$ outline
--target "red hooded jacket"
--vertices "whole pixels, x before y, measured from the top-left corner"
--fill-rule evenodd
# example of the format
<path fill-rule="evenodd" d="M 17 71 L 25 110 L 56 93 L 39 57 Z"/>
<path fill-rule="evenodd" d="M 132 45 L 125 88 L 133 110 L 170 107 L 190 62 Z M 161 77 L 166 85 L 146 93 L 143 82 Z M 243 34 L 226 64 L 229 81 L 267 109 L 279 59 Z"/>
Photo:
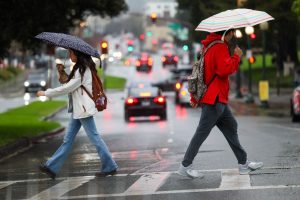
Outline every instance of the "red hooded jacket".
<path fill-rule="evenodd" d="M 235 54 L 232 56 L 230 56 L 228 45 L 227 43 L 221 44 L 219 43 L 212 46 L 207 52 L 204 59 L 204 80 L 207 85 L 212 79 L 215 74 L 216 76 L 210 84 L 206 92 L 203 97 L 198 103 L 214 104 L 217 97 L 219 102 L 227 104 L 228 103 L 229 89 L 229 76 L 237 71 L 239 66 L 240 58 L 239 56 Z M 214 40 L 221 40 L 222 36 L 214 33 L 210 33 L 201 43 L 206 47 Z M 191 101 L 195 103 L 197 102 L 191 95 Z"/>

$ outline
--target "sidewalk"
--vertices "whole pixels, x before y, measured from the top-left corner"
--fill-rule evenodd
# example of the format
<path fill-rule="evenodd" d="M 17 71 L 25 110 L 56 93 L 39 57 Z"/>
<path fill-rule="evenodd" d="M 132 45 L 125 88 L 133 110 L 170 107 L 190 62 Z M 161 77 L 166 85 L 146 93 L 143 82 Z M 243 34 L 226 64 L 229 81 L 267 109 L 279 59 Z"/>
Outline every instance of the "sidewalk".
<path fill-rule="evenodd" d="M 280 93 L 278 96 L 276 89 L 271 88 L 270 91 L 268 104 L 269 106 L 270 107 L 266 108 L 261 107 L 261 103 L 259 99 L 257 91 L 254 91 L 253 96 L 254 96 L 254 100 L 255 102 L 251 104 L 245 103 L 245 97 L 239 99 L 235 98 L 235 95 L 233 91 L 232 94 L 231 93 L 229 104 L 236 115 L 247 115 L 262 116 L 283 117 L 289 117 L 290 115 L 290 101 L 292 94 L 293 88 L 282 88 L 280 89 Z"/>

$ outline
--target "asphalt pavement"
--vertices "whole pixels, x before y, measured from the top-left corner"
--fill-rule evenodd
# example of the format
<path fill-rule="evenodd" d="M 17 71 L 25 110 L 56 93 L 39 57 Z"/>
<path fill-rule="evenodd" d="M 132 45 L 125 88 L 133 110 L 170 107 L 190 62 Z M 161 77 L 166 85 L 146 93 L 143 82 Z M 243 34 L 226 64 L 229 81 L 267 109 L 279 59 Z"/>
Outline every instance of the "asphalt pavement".
<path fill-rule="evenodd" d="M 237 169 L 237 162 L 227 142 L 218 129 L 214 128 L 208 138 L 202 146 L 193 164 L 194 168 L 204 173 L 204 179 L 190 179 L 179 176 L 176 172 L 183 157 L 186 149 L 198 123 L 201 110 L 174 105 L 174 93 L 164 93 L 167 97 L 167 103 L 168 121 L 161 121 L 157 118 L 139 118 L 129 123 L 125 123 L 123 106 L 124 100 L 124 92 L 110 91 L 108 95 L 109 99 L 109 109 L 96 115 L 95 120 L 99 131 L 119 166 L 118 175 L 104 178 L 95 178 L 94 173 L 99 171 L 101 164 L 95 149 L 86 136 L 85 132 L 81 129 L 76 138 L 72 152 L 62 169 L 54 181 L 38 171 L 38 165 L 49 158 L 62 142 L 64 132 L 53 137 L 42 139 L 29 149 L 2 162 L 0 166 L 0 199 L 131 199 L 195 199 L 262 200 L 295 200 L 300 199 L 300 162 L 299 158 L 300 150 L 300 124 L 291 123 L 289 116 L 273 116 L 252 114 L 248 112 L 240 113 L 241 108 L 232 107 L 236 114 L 239 126 L 238 131 L 241 142 L 248 154 L 249 160 L 263 161 L 265 165 L 263 169 L 252 172 L 248 175 L 239 175 Z M 141 73 L 136 74 L 134 68 L 121 67 L 120 72 L 130 78 L 139 77 L 137 79 L 150 81 L 168 76 L 168 71 L 156 66 L 153 73 L 149 76 Z M 64 109 L 52 119 L 60 122 L 63 126 L 67 126 L 69 116 Z M 240 103 L 244 108 L 250 106 L 237 99 L 232 102 Z M 110 69 L 115 75 L 120 68 Z M 158 55 L 153 62 L 159 62 Z M 253 107 L 257 108 L 254 103 Z"/>

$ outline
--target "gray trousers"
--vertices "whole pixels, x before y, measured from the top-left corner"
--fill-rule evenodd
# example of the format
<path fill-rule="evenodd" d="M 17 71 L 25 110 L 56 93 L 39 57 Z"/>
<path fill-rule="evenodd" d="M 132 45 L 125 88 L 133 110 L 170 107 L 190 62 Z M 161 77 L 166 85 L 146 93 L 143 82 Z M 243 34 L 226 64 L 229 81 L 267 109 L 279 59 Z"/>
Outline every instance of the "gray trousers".
<path fill-rule="evenodd" d="M 186 167 L 190 165 L 193 161 L 198 152 L 201 145 L 205 141 L 212 129 L 215 125 L 218 127 L 225 137 L 230 146 L 234 153 L 237 159 L 239 164 L 245 164 L 247 160 L 247 155 L 245 151 L 241 145 L 238 138 L 237 129 L 237 123 L 230 110 L 227 104 L 219 103 L 221 102 L 217 102 L 213 105 L 204 104 L 202 110 L 200 121 L 197 128 L 195 133 L 189 145 L 182 162 L 182 165 Z"/>

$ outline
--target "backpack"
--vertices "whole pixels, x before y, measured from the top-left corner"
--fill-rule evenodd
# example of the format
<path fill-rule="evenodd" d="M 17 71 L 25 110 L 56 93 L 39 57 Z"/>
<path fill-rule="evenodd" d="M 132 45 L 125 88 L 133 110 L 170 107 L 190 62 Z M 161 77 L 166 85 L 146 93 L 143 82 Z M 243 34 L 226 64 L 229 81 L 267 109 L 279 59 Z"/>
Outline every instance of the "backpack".
<path fill-rule="evenodd" d="M 199 60 L 196 61 L 193 65 L 193 69 L 192 74 L 187 77 L 188 83 L 188 90 L 189 92 L 197 102 L 202 98 L 207 90 L 207 89 L 210 84 L 214 79 L 216 76 L 215 74 L 206 86 L 204 79 L 204 57 L 206 53 L 213 45 L 221 43 L 225 43 L 224 42 L 220 40 L 216 40 L 212 42 L 204 49 L 204 46 L 201 51 Z"/>
<path fill-rule="evenodd" d="M 92 70 L 92 94 L 90 94 L 86 88 L 82 85 L 81 86 L 92 100 L 93 100 L 98 111 L 103 111 L 107 106 L 107 98 L 104 92 L 102 83 L 96 72 L 93 72 Z"/>

